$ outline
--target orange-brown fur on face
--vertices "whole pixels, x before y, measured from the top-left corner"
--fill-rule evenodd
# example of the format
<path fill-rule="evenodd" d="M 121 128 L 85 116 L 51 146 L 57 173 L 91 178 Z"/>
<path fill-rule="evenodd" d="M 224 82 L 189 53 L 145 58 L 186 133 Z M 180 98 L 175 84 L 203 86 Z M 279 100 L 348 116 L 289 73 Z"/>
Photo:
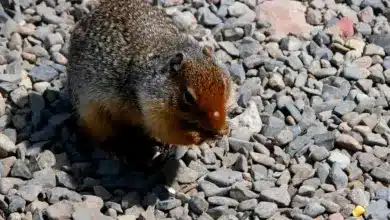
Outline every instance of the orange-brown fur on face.
<path fill-rule="evenodd" d="M 202 66 L 192 61 L 186 61 L 183 66 L 183 73 L 186 87 L 191 89 L 193 91 L 196 104 L 192 109 L 196 117 L 191 119 L 199 120 L 201 127 L 205 129 L 217 132 L 226 128 L 226 114 L 227 90 L 228 82 L 223 76 L 220 69 L 216 66 Z M 199 109 L 199 112 L 195 111 Z"/>
<path fill-rule="evenodd" d="M 228 126 L 226 113 L 232 97 L 231 79 L 223 72 L 221 68 L 214 63 L 212 55 L 212 49 L 206 45 L 202 51 L 205 56 L 205 59 L 200 61 L 195 60 L 184 62 L 183 69 L 183 74 L 186 87 L 193 91 L 196 104 L 195 108 L 197 107 L 201 112 L 207 115 L 200 115 L 198 119 L 202 128 L 216 133 L 219 135 L 227 135 L 229 127 Z"/>
<path fill-rule="evenodd" d="M 146 126 L 152 136 L 159 138 L 162 142 L 179 145 L 198 145 L 205 141 L 215 139 L 219 136 L 227 135 L 229 128 L 227 121 L 227 109 L 231 96 L 231 83 L 230 79 L 217 65 L 212 62 L 210 51 L 204 49 L 205 58 L 195 59 L 183 61 L 180 73 L 175 76 L 174 81 L 179 86 L 179 91 L 175 96 L 173 103 L 156 103 L 154 102 L 142 103 L 141 106 L 148 106 L 142 110 L 146 122 Z M 185 111 L 179 106 L 187 103 L 183 103 L 183 97 L 186 90 L 192 95 L 194 102 Z M 185 125 L 186 121 L 195 123 L 195 127 L 189 127 Z"/>

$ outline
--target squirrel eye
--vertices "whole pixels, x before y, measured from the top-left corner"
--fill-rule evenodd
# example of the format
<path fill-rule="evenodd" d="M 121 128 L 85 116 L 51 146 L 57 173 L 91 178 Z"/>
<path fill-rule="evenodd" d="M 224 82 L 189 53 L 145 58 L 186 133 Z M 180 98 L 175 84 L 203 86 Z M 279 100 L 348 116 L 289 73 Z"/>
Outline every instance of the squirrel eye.
<path fill-rule="evenodd" d="M 183 97 L 185 102 L 191 105 L 195 104 L 195 98 L 191 92 L 187 89 L 184 92 Z"/>

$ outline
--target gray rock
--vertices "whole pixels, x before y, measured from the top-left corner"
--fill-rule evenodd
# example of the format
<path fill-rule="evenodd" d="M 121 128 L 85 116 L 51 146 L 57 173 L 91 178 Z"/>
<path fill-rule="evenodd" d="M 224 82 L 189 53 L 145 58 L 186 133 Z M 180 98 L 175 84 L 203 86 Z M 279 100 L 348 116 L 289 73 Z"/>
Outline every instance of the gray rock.
<path fill-rule="evenodd" d="M 109 201 L 105 203 L 104 206 L 108 209 L 114 209 L 118 213 L 122 214 L 123 213 L 123 209 L 122 209 L 121 205 L 115 202 L 111 202 Z"/>
<path fill-rule="evenodd" d="M 39 154 L 37 158 L 38 167 L 42 170 L 46 168 L 50 168 L 56 165 L 56 159 L 54 154 L 50 151 L 49 150 L 45 150 L 45 151 Z"/>
<path fill-rule="evenodd" d="M 350 181 L 352 181 L 357 180 L 362 174 L 363 176 L 363 171 L 359 168 L 357 167 L 356 163 L 352 164 L 351 164 L 346 167 L 346 172 L 348 173 L 348 177 Z"/>
<path fill-rule="evenodd" d="M 257 164 L 255 164 L 251 166 L 250 172 L 251 174 L 253 179 L 256 180 L 266 179 L 268 174 L 267 168 L 265 166 Z"/>
<path fill-rule="evenodd" d="M 343 75 L 346 79 L 351 80 L 355 80 L 364 79 L 368 77 L 368 74 L 360 69 L 356 66 L 346 66 L 343 71 Z"/>
<path fill-rule="evenodd" d="M 22 86 L 17 88 L 10 93 L 10 97 L 14 104 L 15 103 L 18 107 L 23 108 L 27 103 L 28 105 L 28 93 L 26 88 Z"/>
<path fill-rule="evenodd" d="M 321 161 L 329 157 L 330 156 L 330 152 L 324 147 L 319 147 L 315 146 L 317 147 L 313 147 L 309 155 L 309 157 L 316 161 Z"/>
<path fill-rule="evenodd" d="M 382 138 L 380 134 L 370 133 L 372 132 L 366 132 L 368 133 L 363 133 L 363 139 L 365 144 L 372 145 L 387 146 L 387 141 L 383 138 Z"/>
<path fill-rule="evenodd" d="M 302 116 L 300 112 L 296 106 L 290 103 L 289 104 L 285 104 L 287 105 L 285 106 L 287 110 L 292 115 L 296 121 L 300 121 L 302 118 Z"/>
<path fill-rule="evenodd" d="M 237 207 L 239 204 L 240 203 L 236 200 L 228 197 L 218 196 L 214 196 L 210 197 L 206 200 L 210 203 L 208 204 L 219 206 Z"/>
<path fill-rule="evenodd" d="M 259 218 L 265 219 L 270 217 L 274 215 L 276 212 L 278 208 L 277 204 L 269 202 L 260 202 L 255 209 L 254 212 Z"/>
<path fill-rule="evenodd" d="M 48 169 L 41 170 L 33 173 L 33 179 L 29 180 L 28 183 L 29 184 L 36 185 L 40 185 L 43 187 L 52 188 L 56 186 L 56 178 L 55 173 L 53 169 L 47 168 Z"/>
<path fill-rule="evenodd" d="M 383 65 L 385 69 L 386 70 L 390 69 L 390 56 L 385 56 L 387 57 L 384 57 L 383 61 Z"/>
<path fill-rule="evenodd" d="M 279 205 L 283 206 L 287 206 L 290 204 L 291 200 L 290 194 L 288 193 L 287 189 L 283 188 L 279 188 L 273 187 L 263 190 L 260 194 L 261 196 L 264 200 L 277 203 Z"/>
<path fill-rule="evenodd" d="M 372 176 L 379 180 L 379 181 L 383 181 L 385 183 L 390 183 L 390 171 L 382 167 L 374 167 L 370 173 L 371 175 Z"/>
<path fill-rule="evenodd" d="M 229 6 L 228 9 L 229 15 L 236 17 L 242 16 L 243 14 L 248 13 L 248 12 L 250 9 L 246 4 L 239 2 L 235 2 Z"/>
<path fill-rule="evenodd" d="M 295 174 L 294 175 L 292 179 L 292 183 L 293 185 L 297 185 L 310 178 L 314 176 L 315 172 L 315 168 L 314 170 L 311 165 L 307 164 L 295 164 L 297 165 L 292 165 L 290 168 L 291 172 Z"/>
<path fill-rule="evenodd" d="M 179 12 L 181 11 L 176 11 L 173 15 L 172 19 L 174 24 L 179 27 L 180 30 L 187 30 L 191 28 L 191 26 L 196 24 L 196 19 L 194 15 L 189 11 Z"/>
<path fill-rule="evenodd" d="M 36 200 L 37 200 L 39 193 L 41 193 L 43 189 L 42 186 L 38 185 L 24 185 L 18 190 L 17 195 L 21 196 L 22 198 L 28 202 L 32 202 Z"/>
<path fill-rule="evenodd" d="M 293 56 L 289 56 L 287 60 L 288 65 L 294 70 L 296 70 L 296 71 L 301 69 L 302 67 L 303 69 L 303 64 L 301 60 L 300 60 L 298 56 L 291 55 Z"/>
<path fill-rule="evenodd" d="M 334 213 L 336 213 L 340 211 L 341 207 L 336 203 L 332 201 L 323 199 L 322 201 L 321 199 L 321 205 L 325 208 L 327 212 Z"/>
<path fill-rule="evenodd" d="M 273 166 L 271 165 L 275 164 L 275 159 L 273 159 L 273 158 L 266 155 L 254 152 L 250 152 L 250 155 L 253 161 L 262 165 L 267 166 Z"/>
<path fill-rule="evenodd" d="M 32 78 L 33 82 L 48 81 L 50 81 L 56 78 L 59 74 L 56 69 L 52 68 L 54 67 L 49 66 L 45 65 L 47 66 L 36 66 L 27 74 Z"/>
<path fill-rule="evenodd" d="M 252 191 L 247 188 L 242 186 L 236 185 L 237 186 L 233 186 L 229 193 L 230 198 L 232 198 L 240 202 L 251 199 L 256 198 L 260 197 L 259 196 L 258 194 Z"/>
<path fill-rule="evenodd" d="M 368 36 L 372 34 L 372 29 L 370 25 L 366 23 L 362 22 L 360 22 L 356 24 L 356 30 L 364 36 Z"/>
<path fill-rule="evenodd" d="M 9 198 L 8 211 L 11 213 L 17 212 L 21 212 L 25 209 L 26 203 L 26 202 L 22 197 L 15 195 L 11 195 Z"/>
<path fill-rule="evenodd" d="M 377 167 L 382 163 L 380 159 L 376 157 L 371 153 L 360 153 L 357 157 L 359 164 L 363 171 L 368 172 L 372 170 L 373 168 Z"/>
<path fill-rule="evenodd" d="M 325 183 L 327 178 L 328 178 L 330 171 L 330 165 L 329 167 L 328 163 L 320 163 L 317 168 L 317 174 L 321 182 L 321 183 Z"/>
<path fill-rule="evenodd" d="M 340 165 L 341 169 L 345 169 L 351 162 L 349 157 L 344 154 L 337 151 L 332 151 L 329 158 L 327 159 L 332 163 L 338 163 Z"/>
<path fill-rule="evenodd" d="M 33 176 L 30 170 L 27 166 L 25 162 L 19 159 L 14 162 L 14 163 L 10 173 L 12 177 L 16 177 L 26 179 L 31 179 Z"/>
<path fill-rule="evenodd" d="M 314 195 L 316 189 L 315 186 L 307 185 L 303 185 L 299 188 L 298 193 L 299 195 L 311 197 Z"/>
<path fill-rule="evenodd" d="M 209 206 L 208 202 L 203 198 L 196 195 L 194 196 L 192 196 L 190 201 L 189 202 L 189 206 L 191 209 L 193 211 L 198 214 L 202 214 L 204 212 L 208 210 Z"/>
<path fill-rule="evenodd" d="M 2 133 L 0 133 L 0 158 L 4 158 L 11 154 L 16 153 L 17 148 L 12 140 L 10 140 L 8 136 Z"/>
<path fill-rule="evenodd" d="M 390 213 L 390 209 L 387 206 L 387 202 L 384 200 L 379 200 L 377 201 L 371 201 L 369 205 L 366 209 L 367 214 L 366 215 L 379 220 L 387 220 Z"/>
<path fill-rule="evenodd" d="M 329 176 L 332 181 L 336 187 L 337 189 L 341 189 L 346 187 L 348 182 L 348 177 L 343 171 L 339 163 L 334 163 L 330 171 L 330 172 Z"/>
<path fill-rule="evenodd" d="M 206 213 L 202 213 L 202 215 L 200 215 L 198 219 L 201 220 L 213 220 L 213 219 L 210 215 Z"/>
<path fill-rule="evenodd" d="M 285 84 L 283 80 L 283 76 L 281 74 L 277 73 L 273 73 L 270 78 L 268 83 L 270 87 L 277 90 L 281 90 L 285 88 Z"/>
<path fill-rule="evenodd" d="M 298 195 L 295 195 L 292 200 L 291 203 L 291 207 L 295 208 L 299 208 L 304 207 L 313 202 L 313 199 L 311 198 Z"/>
<path fill-rule="evenodd" d="M 286 126 L 283 120 L 280 119 L 276 117 L 270 116 L 264 116 L 263 118 L 262 116 L 263 127 L 261 131 L 261 134 L 267 137 L 276 137 Z"/>
<path fill-rule="evenodd" d="M 59 170 L 57 171 L 56 172 L 56 177 L 57 181 L 61 187 L 62 186 L 63 186 L 70 189 L 75 190 L 77 187 L 77 183 L 73 176 L 63 171 Z"/>
<path fill-rule="evenodd" d="M 257 192 L 261 192 L 261 191 L 275 187 L 275 182 L 270 181 L 266 180 L 258 180 L 253 183 L 253 190 Z"/>
<path fill-rule="evenodd" d="M 221 41 L 223 42 L 218 42 L 218 43 L 229 55 L 238 57 L 239 55 L 239 51 L 233 43 L 229 41 Z"/>
<path fill-rule="evenodd" d="M 285 129 L 281 131 L 276 137 L 276 141 L 282 146 L 287 144 L 293 140 L 294 139 L 294 135 L 292 131 L 289 129 Z"/>
<path fill-rule="evenodd" d="M 380 200 L 384 200 L 388 202 L 390 202 L 390 189 L 388 188 L 380 188 L 375 191 L 375 199 Z"/>
<path fill-rule="evenodd" d="M 245 71 L 242 64 L 240 63 L 234 63 L 230 66 L 229 71 L 230 72 L 232 79 L 234 79 L 240 86 L 243 82 L 244 84 L 245 76 Z"/>
<path fill-rule="evenodd" d="M 297 38 L 293 36 L 283 38 L 280 42 L 280 49 L 290 51 L 296 51 L 300 49 L 302 45 L 302 42 Z"/>
<path fill-rule="evenodd" d="M 45 219 L 43 217 L 42 211 L 39 209 L 35 209 L 32 214 L 32 218 L 35 220 L 41 220 Z"/>
<path fill-rule="evenodd" d="M 316 203 L 310 203 L 306 206 L 304 210 L 304 214 L 308 215 L 309 216 L 314 218 L 324 213 L 326 210 L 321 204 L 314 202 Z"/>
<path fill-rule="evenodd" d="M 198 10 L 198 11 L 200 18 L 200 22 L 208 26 L 214 26 L 219 24 L 222 23 L 222 20 L 217 16 L 207 7 L 203 7 Z"/>
<path fill-rule="evenodd" d="M 77 193 L 66 188 L 60 187 L 56 187 L 51 189 L 47 191 L 48 202 L 51 204 L 57 203 L 64 199 L 65 198 L 70 201 L 73 202 L 81 202 L 82 200 L 82 199 L 81 195 Z"/>
<path fill-rule="evenodd" d="M 243 172 L 247 172 L 249 168 L 248 167 L 248 162 L 245 156 L 244 155 L 240 155 L 237 159 L 236 163 L 235 164 L 235 169 L 237 169 L 239 171 Z"/>
<path fill-rule="evenodd" d="M 8 217 L 7 219 L 10 220 L 21 220 L 22 218 L 20 214 L 18 213 L 11 213 Z"/>
<path fill-rule="evenodd" d="M 75 205 L 73 213 L 71 210 L 72 219 L 79 220 L 86 219 L 90 219 L 109 220 L 113 220 L 116 219 L 110 216 L 107 216 L 97 210 L 92 210 L 86 207 L 80 207 L 76 206 Z M 64 206 L 60 208 L 63 208 L 63 211 L 69 211 L 67 210 L 69 207 L 64 205 Z M 60 214 L 60 216 L 66 216 L 66 214 Z"/>
<path fill-rule="evenodd" d="M 359 205 L 363 207 L 367 207 L 369 204 L 369 198 L 367 198 L 364 190 L 360 188 L 353 188 L 348 195 L 349 198 L 354 204 Z"/>
<path fill-rule="evenodd" d="M 205 164 L 212 164 L 216 163 L 216 157 L 214 153 L 211 149 L 206 149 L 202 151 L 202 157 L 203 155 L 202 162 Z"/>
<path fill-rule="evenodd" d="M 43 47 L 39 45 L 36 45 L 32 47 L 25 48 L 23 52 L 25 52 L 33 54 L 37 56 L 38 57 L 49 58 L 49 52 Z"/>
<path fill-rule="evenodd" d="M 357 106 L 355 102 L 350 100 L 340 102 L 334 109 L 334 112 L 337 114 L 342 116 L 348 113 L 353 111 L 356 107 Z"/>
<path fill-rule="evenodd" d="M 71 218 L 74 211 L 74 206 L 70 201 L 64 200 L 62 201 L 60 201 L 46 208 L 46 214 L 49 219 L 69 219 Z"/>
<path fill-rule="evenodd" d="M 46 43 L 48 47 L 50 47 L 57 44 L 63 44 L 64 42 L 62 35 L 60 33 L 56 32 L 57 33 L 54 33 L 47 35 L 45 43 Z"/>
<path fill-rule="evenodd" d="M 250 199 L 248 200 L 243 201 L 238 205 L 237 209 L 240 211 L 252 211 L 257 207 L 258 203 L 257 199 Z"/>
<path fill-rule="evenodd" d="M 314 25 L 319 25 L 321 23 L 322 19 L 322 15 L 321 11 L 310 8 L 308 8 L 306 16 L 306 20 L 309 24 Z"/>
<path fill-rule="evenodd" d="M 207 212 L 208 215 L 215 219 L 217 219 L 221 217 L 224 218 L 224 216 L 232 214 L 233 213 L 229 210 L 233 210 L 228 208 L 230 207 L 224 206 L 217 206 L 213 208 L 210 208 Z"/>
<path fill-rule="evenodd" d="M 100 185 L 96 185 L 92 187 L 95 195 L 103 199 L 103 200 L 107 200 L 111 198 L 112 196 L 112 195 L 107 189 Z M 74 192 L 72 191 L 68 191 L 72 193 Z"/>
<path fill-rule="evenodd" d="M 291 179 L 291 175 L 289 171 L 287 170 L 283 170 L 277 182 L 275 182 L 279 185 L 287 184 L 289 183 Z"/>
<path fill-rule="evenodd" d="M 381 2 L 383 1 L 375 0 L 365 0 L 361 3 L 360 7 L 364 8 L 366 7 L 370 7 L 374 9 L 375 10 L 381 10 L 383 11 L 385 7 L 385 5 Z"/>
<path fill-rule="evenodd" d="M 337 145 L 348 150 L 359 151 L 361 151 L 363 148 L 360 143 L 351 136 L 346 134 L 342 134 L 337 137 L 336 142 Z"/>
<path fill-rule="evenodd" d="M 189 168 L 192 170 L 196 171 L 198 174 L 198 176 L 202 176 L 208 173 L 208 172 L 207 168 L 198 162 L 194 161 L 191 161 L 188 167 Z M 189 179 L 188 179 L 189 181 L 191 180 Z"/>
<path fill-rule="evenodd" d="M 252 38 L 248 37 L 244 37 L 241 42 L 240 46 L 238 48 L 240 56 L 240 57 L 244 59 L 251 56 L 256 54 L 260 52 L 261 47 L 259 42 L 256 40 Z"/>
<path fill-rule="evenodd" d="M 162 200 L 164 201 L 158 201 L 156 204 L 156 208 L 160 210 L 167 211 L 171 210 L 177 207 L 181 206 L 182 203 L 181 200 L 171 198 L 173 199 Z"/>
<path fill-rule="evenodd" d="M 235 183 L 243 180 L 242 174 L 240 172 L 236 171 L 232 171 L 225 169 L 219 169 L 221 170 L 214 171 L 208 174 L 207 177 L 210 181 L 218 185 L 225 186 L 229 186 Z"/>
<path fill-rule="evenodd" d="M 169 215 L 173 218 L 181 218 L 179 217 L 184 216 L 185 212 L 184 208 L 180 206 L 178 207 L 177 207 L 169 211 Z"/>
<path fill-rule="evenodd" d="M 322 68 L 314 72 L 314 76 L 320 78 L 322 78 L 336 75 L 337 71 L 337 69 L 333 67 L 329 67 L 325 68 Z"/>
<path fill-rule="evenodd" d="M 264 60 L 268 60 L 269 58 L 270 57 L 266 57 L 259 55 L 254 54 L 254 55 L 247 57 L 244 60 L 244 64 L 248 69 L 252 69 L 259 66 L 265 62 Z"/>
<path fill-rule="evenodd" d="M 314 143 L 310 136 L 306 135 L 302 135 L 304 136 L 299 136 L 295 138 L 292 142 L 289 143 L 287 149 L 287 153 L 291 156 L 297 155 L 295 154 L 303 155 L 308 149 L 310 145 Z"/>
<path fill-rule="evenodd" d="M 220 220 L 239 220 L 235 215 L 231 214 L 226 214 L 221 216 L 217 219 Z"/>

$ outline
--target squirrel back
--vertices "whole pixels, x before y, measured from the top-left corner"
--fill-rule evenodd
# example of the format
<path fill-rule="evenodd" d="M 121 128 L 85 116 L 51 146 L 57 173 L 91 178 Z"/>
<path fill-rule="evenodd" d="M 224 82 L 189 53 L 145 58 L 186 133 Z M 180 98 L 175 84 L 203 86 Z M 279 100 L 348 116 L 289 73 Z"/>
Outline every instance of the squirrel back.
<path fill-rule="evenodd" d="M 98 6 L 78 22 L 72 33 L 68 65 L 68 76 L 69 90 L 75 107 L 79 113 L 83 122 L 93 136 L 102 138 L 113 132 L 112 123 L 122 121 L 129 124 L 141 125 L 149 134 L 157 139 L 170 144 L 198 144 L 208 139 L 227 134 L 226 108 L 232 97 L 232 90 L 230 78 L 217 63 L 209 47 L 203 48 L 186 34 L 180 33 L 169 17 L 163 11 L 148 4 L 141 0 L 102 0 Z"/>

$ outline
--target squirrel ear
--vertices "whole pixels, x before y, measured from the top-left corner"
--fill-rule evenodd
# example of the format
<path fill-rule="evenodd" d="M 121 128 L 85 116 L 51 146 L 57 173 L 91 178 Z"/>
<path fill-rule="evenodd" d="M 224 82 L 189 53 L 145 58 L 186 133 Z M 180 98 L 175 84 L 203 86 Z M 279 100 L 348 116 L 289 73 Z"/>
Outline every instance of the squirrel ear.
<path fill-rule="evenodd" d="M 184 59 L 184 54 L 181 52 L 179 52 L 175 54 L 170 60 L 170 65 L 171 69 L 177 72 L 181 69 Z"/>

